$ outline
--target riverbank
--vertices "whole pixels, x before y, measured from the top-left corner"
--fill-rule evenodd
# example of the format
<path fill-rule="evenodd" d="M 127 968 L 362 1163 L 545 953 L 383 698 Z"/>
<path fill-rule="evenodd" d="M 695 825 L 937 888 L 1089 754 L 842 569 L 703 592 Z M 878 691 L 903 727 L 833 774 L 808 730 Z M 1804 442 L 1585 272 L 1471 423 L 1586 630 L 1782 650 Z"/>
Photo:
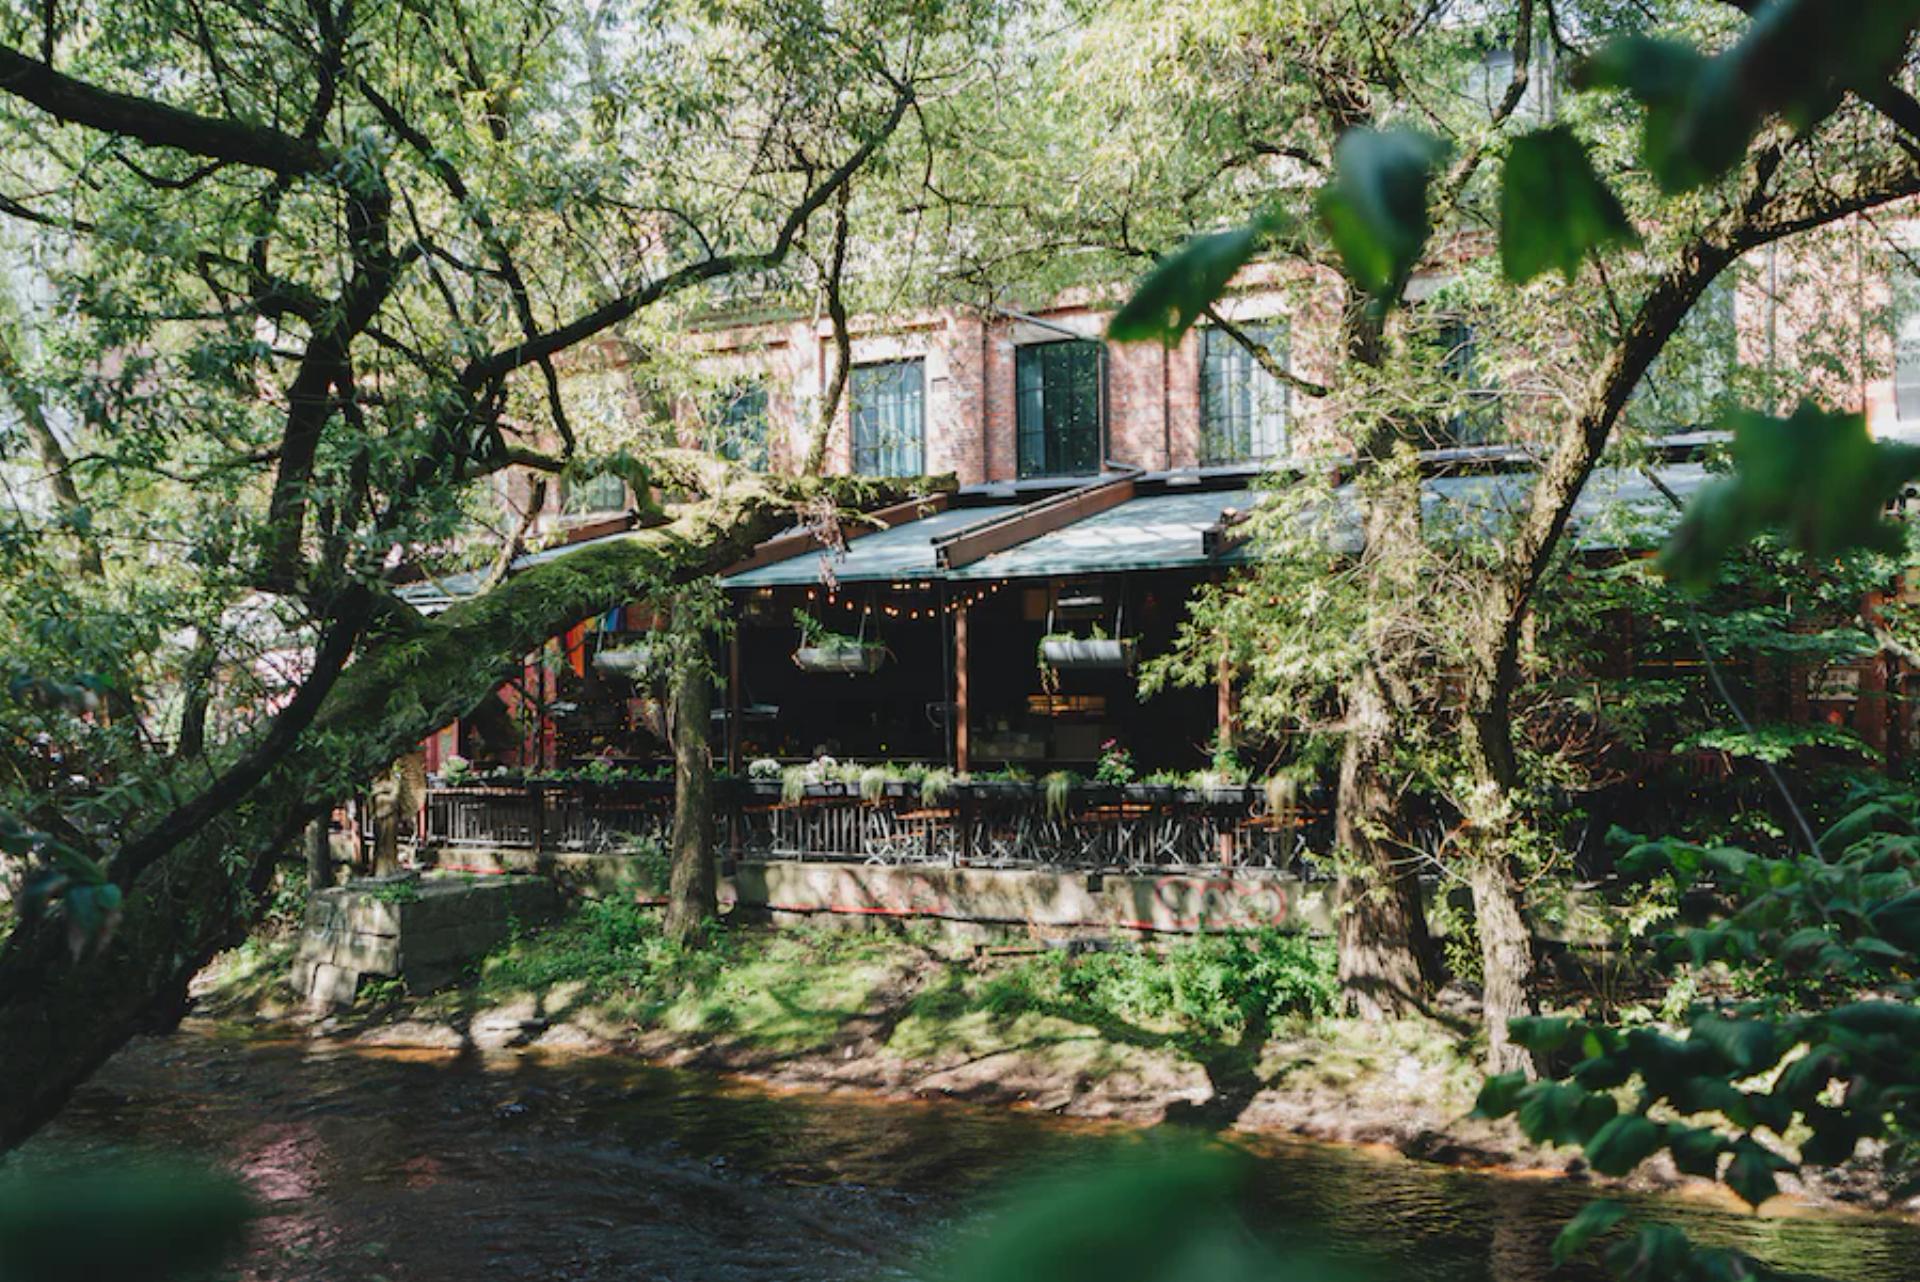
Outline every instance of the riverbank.
<path fill-rule="evenodd" d="M 1335 964 L 1327 942 L 1278 932 L 1185 941 L 1162 951 L 963 947 L 928 933 L 803 928 L 723 930 L 708 949 L 684 950 L 663 937 L 651 911 L 614 901 L 589 901 L 559 924 L 518 938 L 482 961 L 458 987 L 412 998 L 393 984 L 366 989 L 355 1007 L 319 1015 L 298 1008 L 284 984 L 289 949 L 256 942 L 220 960 L 196 985 L 201 1008 L 213 1016 L 297 1022 L 310 1037 L 371 1046 L 637 1055 L 666 1066 L 742 1075 L 776 1086 L 916 1099 L 954 1099 L 1143 1125 L 1173 1122 L 1387 1148 L 1415 1159 L 1463 1167 L 1585 1179 L 1577 1154 L 1529 1144 L 1513 1125 L 1470 1116 L 1482 1077 L 1473 1009 L 1460 993 L 1430 1018 L 1386 1023 L 1334 1018 Z M 1867 1162 L 1801 1194 L 1818 1204 L 1885 1205 L 1875 1166 Z M 1632 1183 L 1671 1190 L 1699 1183 L 1650 1165 Z"/>

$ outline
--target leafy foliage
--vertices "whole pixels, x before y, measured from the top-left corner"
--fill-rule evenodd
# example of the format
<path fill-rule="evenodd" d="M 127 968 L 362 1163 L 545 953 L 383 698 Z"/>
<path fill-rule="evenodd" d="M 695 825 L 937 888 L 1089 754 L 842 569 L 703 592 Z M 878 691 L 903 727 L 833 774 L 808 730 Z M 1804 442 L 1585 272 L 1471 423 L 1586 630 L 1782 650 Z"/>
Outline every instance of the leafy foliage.
<path fill-rule="evenodd" d="M 1857 546 L 1880 551 L 1899 550 L 1905 543 L 1900 529 L 1884 517 L 1883 509 L 1920 470 L 1920 446 L 1873 440 L 1860 413 L 1828 413 L 1805 401 L 1785 420 L 1746 410 L 1730 415 L 1734 472 L 1706 488 L 1690 502 L 1683 522 L 1662 554 L 1663 565 L 1682 583 L 1700 585 L 1725 553 L 1767 529 L 1782 529 L 1792 545 L 1816 557 L 1829 557 Z"/>
<path fill-rule="evenodd" d="M 1437 140 L 1411 129 L 1377 130 L 1359 127 L 1343 135 L 1335 149 L 1335 178 L 1318 194 L 1318 214 L 1353 281 L 1382 307 L 1392 307 L 1425 248 L 1431 229 L 1428 207 L 1428 186 L 1449 150 Z"/>
<path fill-rule="evenodd" d="M 1671 41 L 1629 36 L 1608 45 L 1576 71 L 1576 85 L 1626 90 L 1647 108 L 1642 157 L 1668 193 L 1685 192 L 1721 176 L 1742 159 L 1751 140 L 1767 120 L 1776 116 L 1803 133 L 1835 110 L 1846 92 L 1872 94 L 1894 69 L 1920 12 L 1920 6 L 1904 0 L 1866 6 L 1842 18 L 1820 0 L 1779 0 L 1758 8 L 1747 31 L 1727 49 L 1710 57 Z"/>
<path fill-rule="evenodd" d="M 1508 153 L 1501 192 L 1500 254 L 1507 279 L 1523 284 L 1543 272 L 1558 269 L 1571 283 L 1588 254 L 1616 245 L 1636 243 L 1637 238 L 1617 198 L 1596 175 L 1584 148 L 1568 128 L 1560 125 L 1516 138 Z"/>
<path fill-rule="evenodd" d="M 1662 935 L 1656 945 L 1667 958 L 1700 966 L 1717 963 L 1759 974 L 1774 996 L 1696 1004 L 1674 1032 L 1559 1015 L 1515 1020 L 1510 1033 L 1550 1067 L 1540 1082 L 1518 1073 L 1489 1079 L 1478 1107 L 1487 1116 L 1515 1115 L 1526 1134 L 1539 1141 L 1579 1146 L 1601 1174 L 1622 1176 L 1663 1150 L 1682 1172 L 1722 1182 L 1756 1207 L 1777 1194 L 1782 1172 L 1843 1163 L 1868 1139 L 1884 1142 L 1891 1167 L 1909 1160 L 1920 1126 L 1920 1007 L 1920 799 L 1910 792 L 1867 791 L 1821 836 L 1819 852 L 1770 856 L 1734 846 L 1702 846 L 1671 839 L 1633 842 L 1620 864 L 1629 876 L 1670 878 L 1681 890 L 1712 893 L 1717 919 Z M 1649 1278 L 1712 1276 L 1711 1268 L 1732 1267 L 1731 1257 L 1699 1253 L 1671 1229 L 1654 1227 L 1613 1247 L 1607 1258 L 1617 1274 Z M 1564 1251 L 1571 1252 L 1619 1218 L 1597 1211 L 1563 1234 Z"/>
<path fill-rule="evenodd" d="M 189 1161 L 120 1152 L 82 1159 L 37 1157 L 0 1173 L 0 1259 L 11 1282 L 86 1282 L 106 1278 L 166 1279 L 200 1277 L 229 1258 L 241 1244 L 258 1208 L 235 1178 Z"/>

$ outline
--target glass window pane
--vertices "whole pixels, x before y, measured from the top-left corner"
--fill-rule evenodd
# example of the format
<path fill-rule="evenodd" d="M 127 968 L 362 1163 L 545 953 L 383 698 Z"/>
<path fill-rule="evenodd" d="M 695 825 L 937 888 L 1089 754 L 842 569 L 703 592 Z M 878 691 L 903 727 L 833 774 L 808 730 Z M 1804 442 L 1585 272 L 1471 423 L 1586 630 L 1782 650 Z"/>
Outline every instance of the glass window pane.
<path fill-rule="evenodd" d="M 1016 435 L 1018 475 L 1023 477 L 1090 475 L 1102 470 L 1102 345 L 1089 340 L 1024 345 L 1016 349 Z"/>
<path fill-rule="evenodd" d="M 1212 465 L 1258 461 L 1284 456 L 1287 450 L 1287 426 L 1290 403 L 1288 386 L 1268 372 L 1238 340 L 1220 329 L 1203 330 L 1201 464 Z M 1284 368 L 1288 359 L 1288 335 L 1284 321 L 1243 326 L 1241 330 L 1275 356 Z"/>
<path fill-rule="evenodd" d="M 1896 417 L 1903 422 L 1920 421 L 1920 277 L 1903 270 L 1893 280 L 1892 305 L 1895 349 L 1894 386 Z"/>
<path fill-rule="evenodd" d="M 917 359 L 856 367 L 852 373 L 853 466 L 856 474 L 886 476 L 915 476 L 924 472 L 924 362 Z"/>
<path fill-rule="evenodd" d="M 611 473 L 603 473 L 588 478 L 567 481 L 563 507 L 565 513 L 573 515 L 623 511 L 626 506 L 626 487 L 621 478 Z"/>
<path fill-rule="evenodd" d="M 739 385 L 722 395 L 712 415 L 710 448 L 720 456 L 756 470 L 765 469 L 768 456 L 767 390 L 762 382 Z"/>

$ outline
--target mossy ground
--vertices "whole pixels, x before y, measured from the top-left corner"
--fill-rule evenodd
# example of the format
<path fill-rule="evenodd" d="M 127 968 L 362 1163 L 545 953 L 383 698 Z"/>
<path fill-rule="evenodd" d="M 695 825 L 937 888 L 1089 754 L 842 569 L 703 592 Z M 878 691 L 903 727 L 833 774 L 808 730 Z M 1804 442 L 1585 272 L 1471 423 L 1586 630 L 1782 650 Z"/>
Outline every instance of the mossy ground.
<path fill-rule="evenodd" d="M 917 929 L 869 931 L 839 927 L 719 928 L 702 948 L 686 948 L 664 937 L 653 911 L 614 901 L 588 901 L 559 922 L 522 934 L 477 964 L 466 984 L 414 998 L 391 983 L 366 986 L 359 1006 L 316 1025 L 325 1034 L 382 1041 L 634 1050 L 665 1062 L 743 1072 L 782 1083 L 1019 1103 L 1074 1115 L 1273 1129 L 1392 1144 L 1488 1149 L 1490 1161 L 1511 1156 L 1512 1144 L 1465 1120 L 1477 1085 L 1476 1048 L 1460 1028 L 1436 1021 L 1375 1024 L 1333 1018 L 1335 986 L 1331 945 L 1296 935 L 1220 936 L 1074 954 L 1044 947 L 978 948 Z M 255 943 L 228 956 L 200 987 L 212 1010 L 286 1014 L 286 997 L 274 987 L 290 952 L 285 946 Z"/>

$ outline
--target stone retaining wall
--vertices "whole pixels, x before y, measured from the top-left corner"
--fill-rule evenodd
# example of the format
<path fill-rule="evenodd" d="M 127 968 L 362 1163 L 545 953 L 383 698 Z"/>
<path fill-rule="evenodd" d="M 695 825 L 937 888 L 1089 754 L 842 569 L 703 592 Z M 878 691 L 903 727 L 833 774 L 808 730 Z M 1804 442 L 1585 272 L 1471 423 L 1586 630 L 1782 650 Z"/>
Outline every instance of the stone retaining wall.
<path fill-rule="evenodd" d="M 411 993 L 427 991 L 456 979 L 465 966 L 507 940 L 515 924 L 546 919 L 554 910 L 559 896 L 546 878 L 518 876 L 425 879 L 409 876 L 361 881 L 315 893 L 309 898 L 306 919 L 290 977 L 295 990 L 317 1005 L 351 1003 L 363 976 L 398 977 Z"/>
<path fill-rule="evenodd" d="M 1128 874 L 942 866 L 890 866 L 798 861 L 740 861 L 721 880 L 720 901 L 749 914 L 855 920 L 930 920 L 1006 933 L 1047 934 L 1135 932 L 1172 933 L 1281 926 L 1332 933 L 1331 884 L 1250 871 Z M 442 853 L 443 866 L 470 872 L 539 872 L 585 894 L 632 894 L 646 900 L 660 895 L 627 855 L 560 854 L 535 855 L 525 850 L 468 847 Z"/>

